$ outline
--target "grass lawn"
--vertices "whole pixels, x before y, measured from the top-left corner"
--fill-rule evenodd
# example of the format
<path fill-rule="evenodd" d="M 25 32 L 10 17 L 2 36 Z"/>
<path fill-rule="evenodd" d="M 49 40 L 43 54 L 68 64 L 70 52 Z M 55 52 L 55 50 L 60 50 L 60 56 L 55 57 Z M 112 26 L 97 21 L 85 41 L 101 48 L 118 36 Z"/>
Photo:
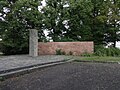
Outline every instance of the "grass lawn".
<path fill-rule="evenodd" d="M 120 62 L 120 57 L 102 57 L 96 56 L 93 56 L 89 57 L 72 57 L 76 60 L 75 61 L 79 62 L 80 61 L 96 61 L 109 62 Z"/>

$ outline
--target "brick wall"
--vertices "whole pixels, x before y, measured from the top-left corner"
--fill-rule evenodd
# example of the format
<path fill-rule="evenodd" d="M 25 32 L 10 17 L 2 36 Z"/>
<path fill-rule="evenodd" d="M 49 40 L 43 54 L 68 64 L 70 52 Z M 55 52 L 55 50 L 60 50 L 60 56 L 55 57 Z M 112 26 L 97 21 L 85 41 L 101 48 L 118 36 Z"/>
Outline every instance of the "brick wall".
<path fill-rule="evenodd" d="M 38 47 L 38 55 L 55 55 L 56 54 L 56 50 L 62 49 L 60 50 L 63 51 L 67 54 L 69 54 L 71 51 L 73 54 L 74 55 L 81 55 L 81 54 L 86 52 L 89 53 L 93 53 L 94 49 L 94 45 L 93 42 L 46 42 L 48 43 L 39 42 Z"/>

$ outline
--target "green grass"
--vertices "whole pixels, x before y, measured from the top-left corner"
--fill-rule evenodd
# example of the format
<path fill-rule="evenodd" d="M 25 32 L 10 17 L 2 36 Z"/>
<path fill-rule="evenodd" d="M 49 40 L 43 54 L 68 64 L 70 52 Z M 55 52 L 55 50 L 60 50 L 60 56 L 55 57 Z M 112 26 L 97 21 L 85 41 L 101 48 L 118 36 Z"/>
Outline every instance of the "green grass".
<path fill-rule="evenodd" d="M 96 56 L 93 56 L 89 57 L 74 57 L 75 61 L 79 61 L 77 62 L 82 61 L 96 61 L 109 62 L 120 62 L 120 57 L 102 57 Z"/>

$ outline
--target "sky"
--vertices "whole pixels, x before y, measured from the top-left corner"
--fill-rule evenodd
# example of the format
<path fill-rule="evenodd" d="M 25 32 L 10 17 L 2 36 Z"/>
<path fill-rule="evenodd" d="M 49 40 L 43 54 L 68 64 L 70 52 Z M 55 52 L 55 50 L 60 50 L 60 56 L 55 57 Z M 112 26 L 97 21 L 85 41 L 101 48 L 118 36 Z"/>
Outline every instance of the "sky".
<path fill-rule="evenodd" d="M 116 43 L 116 47 L 120 48 L 120 41 Z"/>

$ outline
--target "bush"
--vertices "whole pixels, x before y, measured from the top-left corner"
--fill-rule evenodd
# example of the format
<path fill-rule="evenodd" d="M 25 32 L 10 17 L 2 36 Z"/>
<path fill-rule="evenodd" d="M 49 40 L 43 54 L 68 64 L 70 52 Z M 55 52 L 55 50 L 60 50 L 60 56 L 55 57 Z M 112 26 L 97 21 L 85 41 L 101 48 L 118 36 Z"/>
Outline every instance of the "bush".
<path fill-rule="evenodd" d="M 5 79 L 6 78 L 0 77 L 0 81 L 4 81 Z"/>
<path fill-rule="evenodd" d="M 2 39 L 1 46 L 2 47 L 1 50 L 3 53 L 3 54 L 8 55 L 23 54 L 27 54 L 29 50 L 28 45 L 29 38 L 29 34 L 28 30 L 27 30 L 24 28 L 20 26 L 21 27 L 17 26 L 16 27 L 15 29 L 9 28 L 8 29 L 8 30 L 4 32 Z"/>
<path fill-rule="evenodd" d="M 69 55 L 73 55 L 73 52 L 71 51 L 70 50 Z"/>
<path fill-rule="evenodd" d="M 2 52 L 2 42 L 0 42 L 0 52 Z"/>
<path fill-rule="evenodd" d="M 95 53 L 93 53 L 97 56 L 120 56 L 120 49 L 112 47 L 106 48 L 102 46 L 99 46 L 95 47 Z"/>
<path fill-rule="evenodd" d="M 1 47 L 1 52 L 5 55 L 10 55 L 23 54 L 28 54 L 29 52 L 29 50 L 28 45 L 24 44 L 25 45 L 19 44 L 21 45 L 11 45 L 4 43 L 2 43 L 1 45 L 2 49 Z"/>
<path fill-rule="evenodd" d="M 86 57 L 90 57 L 94 55 L 86 52 L 81 55 L 81 56 Z"/>
<path fill-rule="evenodd" d="M 56 51 L 56 55 L 66 55 L 66 53 L 60 49 L 57 49 Z"/>
<path fill-rule="evenodd" d="M 96 46 L 95 49 L 94 55 L 99 56 L 106 56 L 106 48 L 105 48 L 102 46 Z"/>

